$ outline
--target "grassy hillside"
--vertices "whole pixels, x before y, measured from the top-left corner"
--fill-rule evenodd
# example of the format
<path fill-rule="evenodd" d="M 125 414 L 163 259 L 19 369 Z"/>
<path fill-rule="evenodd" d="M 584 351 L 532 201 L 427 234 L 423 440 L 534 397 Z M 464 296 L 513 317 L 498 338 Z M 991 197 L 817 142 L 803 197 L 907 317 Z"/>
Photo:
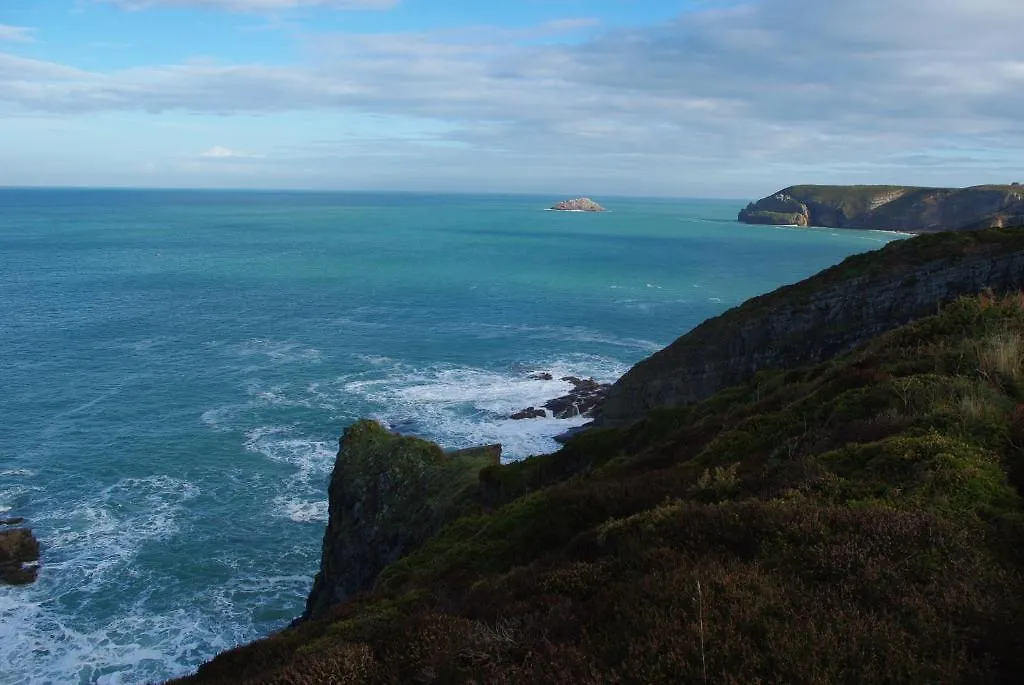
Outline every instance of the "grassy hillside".
<path fill-rule="evenodd" d="M 764 372 L 699 404 L 656 411 L 634 427 L 586 433 L 555 454 L 480 471 L 490 509 L 451 523 L 419 550 L 385 569 L 372 590 L 318 620 L 219 656 L 186 683 L 692 683 L 1012 683 L 1024 679 L 1024 544 L 1024 298 L 983 296 L 957 300 L 933 316 L 888 333 L 845 355 L 812 367 Z"/>
<path fill-rule="evenodd" d="M 833 186 L 823 185 L 798 185 L 790 187 L 780 192 L 789 195 L 801 202 L 818 204 L 833 207 L 849 217 L 859 216 L 873 208 L 879 197 L 900 196 L 919 193 L 923 191 L 933 191 L 941 189 L 906 186 L 868 185 Z"/>

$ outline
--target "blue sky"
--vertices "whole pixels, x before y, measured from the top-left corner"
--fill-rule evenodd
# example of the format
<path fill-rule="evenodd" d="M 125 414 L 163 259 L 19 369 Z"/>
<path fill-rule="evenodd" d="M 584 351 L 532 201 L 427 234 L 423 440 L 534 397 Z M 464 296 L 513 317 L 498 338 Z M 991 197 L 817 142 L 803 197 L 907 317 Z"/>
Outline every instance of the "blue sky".
<path fill-rule="evenodd" d="M 1024 180 L 1024 47 L 1024 3 L 1014 0 L 505 0 L 27 0 L 0 4 L 0 185 L 24 185 L 443 190 L 727 197 L 756 197 L 792 183 L 905 183 L 951 185 Z"/>

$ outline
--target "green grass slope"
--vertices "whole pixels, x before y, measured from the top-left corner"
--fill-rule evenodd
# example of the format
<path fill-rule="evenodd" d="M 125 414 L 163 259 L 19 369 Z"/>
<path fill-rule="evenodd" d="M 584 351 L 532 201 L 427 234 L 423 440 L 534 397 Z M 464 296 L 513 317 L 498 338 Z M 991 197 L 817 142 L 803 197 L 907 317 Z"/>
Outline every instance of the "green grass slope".
<path fill-rule="evenodd" d="M 373 589 L 322 618 L 219 656 L 182 683 L 1010 683 L 1024 680 L 1024 506 L 1024 297 L 961 298 L 934 315 L 876 338 L 849 353 L 813 367 L 763 372 L 696 405 L 655 411 L 635 426 L 584 433 L 557 453 L 480 471 L 489 508 L 449 524 L 417 551 L 384 569 Z"/>

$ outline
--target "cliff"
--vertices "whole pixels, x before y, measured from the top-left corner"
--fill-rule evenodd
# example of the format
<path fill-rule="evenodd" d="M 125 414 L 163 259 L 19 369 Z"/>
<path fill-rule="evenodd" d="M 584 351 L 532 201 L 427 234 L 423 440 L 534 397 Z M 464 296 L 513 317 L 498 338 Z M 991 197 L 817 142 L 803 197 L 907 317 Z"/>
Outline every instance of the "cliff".
<path fill-rule="evenodd" d="M 374 423 L 360 422 L 346 432 L 331 485 L 331 519 L 325 539 L 319 591 L 334 583 L 328 602 L 344 601 L 276 635 L 223 653 L 181 683 L 754 683 L 1011 683 L 1024 677 L 1024 378 L 1024 297 L 1010 275 L 1024 246 L 1013 231 L 918 237 L 847 261 L 815 278 L 754 300 L 721 317 L 719 335 L 751 335 L 758 326 L 811 321 L 803 342 L 829 354 L 822 362 L 778 353 L 772 337 L 751 337 L 732 349 L 738 360 L 777 365 L 683 406 L 660 406 L 633 423 L 584 432 L 555 453 L 506 465 L 465 463 L 442 489 L 450 458 L 429 443 L 390 435 Z M 861 343 L 853 350 L 815 339 L 831 336 L 830 320 L 840 333 L 852 327 Z M 899 305 L 900 292 L 931 306 L 910 324 L 889 325 L 917 308 Z M 391 542 L 408 525 L 419 528 L 400 556 Z M 899 277 L 886 305 L 875 302 L 890 277 Z M 984 291 L 939 304 L 972 284 Z M 875 307 L 887 323 L 871 331 L 869 314 Z M 800 303 L 828 303 L 831 319 Z M 719 357 L 694 345 L 690 351 L 718 364 Z M 674 360 L 698 371 L 703 365 L 682 355 Z M 709 335 L 704 344 L 722 347 L 728 340 Z M 353 586 L 347 578 L 352 568 L 363 568 Z M 375 558 L 371 568 L 353 558 Z"/>
<path fill-rule="evenodd" d="M 988 185 L 960 189 L 893 186 L 826 186 L 802 185 L 789 187 L 749 205 L 739 213 L 739 220 L 745 223 L 890 230 L 918 233 L 967 230 L 992 227 L 1024 226 L 1024 185 Z"/>
<path fill-rule="evenodd" d="M 321 566 L 308 599 L 304 619 L 318 616 L 351 597 L 370 589 L 381 569 L 417 548 L 446 523 L 479 508 L 478 474 L 483 467 L 500 463 L 500 445 L 446 453 L 435 444 L 419 439 L 394 435 L 374 421 L 359 421 L 345 430 L 329 484 L 329 522 L 324 536 Z"/>
<path fill-rule="evenodd" d="M 756 298 L 707 321 L 662 350 L 634 366 L 611 387 L 598 413 L 598 425 L 622 425 L 641 419 L 654 407 L 676 406 L 704 399 L 726 387 L 746 381 L 761 369 L 790 368 L 820 362 L 851 349 L 874 336 L 936 311 L 939 305 L 988 288 L 999 294 L 1024 289 L 1024 231 L 997 230 L 967 233 L 946 233 L 893 242 L 876 252 L 853 256 L 836 266 L 803 281 Z"/>

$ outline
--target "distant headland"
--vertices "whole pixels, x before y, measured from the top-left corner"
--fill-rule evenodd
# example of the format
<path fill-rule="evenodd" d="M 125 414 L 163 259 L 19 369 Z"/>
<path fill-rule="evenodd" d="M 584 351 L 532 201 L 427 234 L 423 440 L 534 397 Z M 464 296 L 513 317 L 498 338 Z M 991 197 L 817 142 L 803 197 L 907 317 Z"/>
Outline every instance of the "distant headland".
<path fill-rule="evenodd" d="M 549 209 L 557 211 L 597 212 L 602 212 L 607 210 L 591 199 L 583 197 L 559 202 Z"/>
<path fill-rule="evenodd" d="M 814 185 L 791 186 L 749 205 L 739 212 L 739 221 L 750 224 L 788 225 L 901 231 L 911 233 L 930 233 L 950 230 L 959 231 L 995 227 L 1024 227 L 1024 186 L 1013 183 L 1005 185 L 986 185 L 963 188 L 934 188 L 874 185 L 834 186 Z"/>

